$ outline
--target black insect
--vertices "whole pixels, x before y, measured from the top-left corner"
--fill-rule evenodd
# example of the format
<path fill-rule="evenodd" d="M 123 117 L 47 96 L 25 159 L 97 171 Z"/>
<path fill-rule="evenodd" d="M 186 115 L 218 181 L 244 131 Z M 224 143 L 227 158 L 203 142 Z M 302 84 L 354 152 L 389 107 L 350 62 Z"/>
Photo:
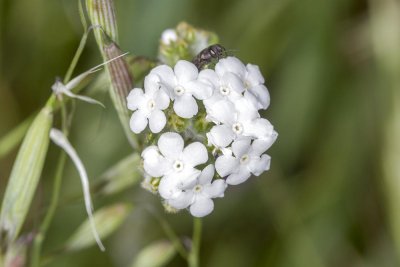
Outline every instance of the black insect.
<path fill-rule="evenodd" d="M 216 44 L 208 47 L 202 50 L 192 61 L 199 70 L 204 68 L 209 64 L 213 63 L 215 64 L 219 59 L 224 58 L 228 55 L 227 54 L 226 49 L 222 46 L 218 44 Z"/>

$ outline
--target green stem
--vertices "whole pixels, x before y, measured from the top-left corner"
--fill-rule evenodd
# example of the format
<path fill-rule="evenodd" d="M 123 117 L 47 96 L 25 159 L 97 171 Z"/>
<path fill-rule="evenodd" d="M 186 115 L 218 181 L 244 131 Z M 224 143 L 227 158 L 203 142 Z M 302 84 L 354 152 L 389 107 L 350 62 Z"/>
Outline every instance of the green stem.
<path fill-rule="evenodd" d="M 147 209 L 158 221 L 160 225 L 170 241 L 171 241 L 174 246 L 175 250 L 186 260 L 188 259 L 188 254 L 180 239 L 166 220 L 159 215 L 151 209 Z"/>
<path fill-rule="evenodd" d="M 66 160 L 66 156 L 65 152 L 61 151 L 58 161 L 53 188 L 53 192 L 52 196 L 51 203 L 44 219 L 39 229 L 39 231 L 35 238 L 33 245 L 32 255 L 31 262 L 31 267 L 40 267 L 40 257 L 42 248 L 42 244 L 44 240 L 47 231 L 54 216 L 59 198 L 61 186 L 62 179 L 62 175 L 64 168 Z"/>
<path fill-rule="evenodd" d="M 189 267 L 199 267 L 200 259 L 199 257 L 201 240 L 202 226 L 202 222 L 200 218 L 194 218 L 193 221 L 193 229 L 192 246 L 188 259 L 188 263 Z"/>
<path fill-rule="evenodd" d="M 72 61 L 68 69 L 63 82 L 65 84 L 70 80 L 74 70 L 81 55 L 85 46 L 88 36 L 88 31 L 85 31 L 82 37 L 79 45 Z"/>
<path fill-rule="evenodd" d="M 182 258 L 187 259 L 188 259 L 188 254 L 186 250 L 182 244 L 181 240 L 179 238 L 170 226 L 166 221 L 162 220 L 161 223 L 161 225 L 165 233 L 172 243 L 179 254 L 180 254 Z"/>
<path fill-rule="evenodd" d="M 87 28 L 87 24 L 83 10 L 82 4 L 80 0 L 78 0 L 78 6 L 80 18 L 84 29 L 84 33 L 82 37 L 79 45 L 72 60 L 65 76 L 64 79 L 63 83 L 65 84 L 70 80 L 74 70 L 81 55 L 85 46 L 88 36 L 89 32 Z"/>

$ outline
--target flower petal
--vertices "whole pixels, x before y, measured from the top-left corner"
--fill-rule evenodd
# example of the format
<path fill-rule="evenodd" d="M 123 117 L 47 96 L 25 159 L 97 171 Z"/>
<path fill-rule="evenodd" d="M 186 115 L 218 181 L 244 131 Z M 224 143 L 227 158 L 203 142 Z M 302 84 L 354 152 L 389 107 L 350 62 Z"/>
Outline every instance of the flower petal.
<path fill-rule="evenodd" d="M 181 154 L 184 146 L 184 142 L 182 138 L 179 134 L 171 132 L 168 132 L 161 135 L 158 141 L 158 146 L 162 154 L 166 157 L 172 159 L 177 159 Z"/>
<path fill-rule="evenodd" d="M 133 88 L 135 89 L 131 90 L 127 97 L 127 105 L 128 109 L 133 110 L 133 111 L 138 109 L 141 105 L 142 106 L 145 101 L 143 90 L 139 88 Z"/>
<path fill-rule="evenodd" d="M 187 93 L 175 99 L 173 108 L 174 108 L 175 113 L 179 116 L 183 118 L 191 118 L 198 113 L 198 106 L 195 100 L 191 95 Z"/>
<path fill-rule="evenodd" d="M 169 199 L 171 199 L 179 197 L 179 196 L 182 191 L 179 187 L 178 189 L 178 181 L 171 176 L 165 176 L 161 178 L 158 188 L 159 193 L 161 197 L 168 200 Z"/>
<path fill-rule="evenodd" d="M 256 105 L 257 109 L 267 109 L 270 103 L 270 96 L 268 90 L 265 85 L 257 85 L 253 87 L 252 87 L 245 92 L 245 97 L 250 99 L 251 100 L 256 99 Z M 252 99 L 248 94 L 250 94 L 254 95 L 254 98 Z"/>
<path fill-rule="evenodd" d="M 137 134 L 143 131 L 146 127 L 148 123 L 148 120 L 146 114 L 141 110 L 136 110 L 132 115 L 130 119 L 130 128 L 133 132 Z"/>
<path fill-rule="evenodd" d="M 209 114 L 208 114 L 212 120 L 216 123 L 222 123 L 231 125 L 235 122 L 236 118 L 235 119 L 236 112 L 234 104 L 224 99 L 214 103 L 209 109 Z"/>
<path fill-rule="evenodd" d="M 221 179 L 216 179 L 212 184 L 206 185 L 203 191 L 204 194 L 211 198 L 222 197 L 224 196 L 224 193 L 227 187 L 225 180 Z"/>
<path fill-rule="evenodd" d="M 220 85 L 220 81 L 219 77 L 214 70 L 210 69 L 205 69 L 201 71 L 200 72 L 198 78 L 199 81 L 203 82 L 207 82 L 213 85 L 215 87 L 213 88 L 218 88 Z"/>
<path fill-rule="evenodd" d="M 160 80 L 159 76 L 153 73 L 151 73 L 145 77 L 144 82 L 144 88 L 146 95 L 150 96 L 151 97 L 161 88 L 160 84 Z"/>
<path fill-rule="evenodd" d="M 184 170 L 178 173 L 176 172 L 172 172 L 161 179 L 158 190 L 161 196 L 165 199 L 172 199 L 178 197 L 181 192 L 188 187 L 194 185 L 197 177 L 199 176 L 200 172 L 199 170 L 192 168 L 185 168 Z"/>
<path fill-rule="evenodd" d="M 203 217 L 209 214 L 213 211 L 214 207 L 214 204 L 212 200 L 208 198 L 203 197 L 199 195 L 196 198 L 195 202 L 190 206 L 190 212 L 193 216 L 198 217 Z"/>
<path fill-rule="evenodd" d="M 215 171 L 214 170 L 214 166 L 213 164 L 209 164 L 209 165 L 205 167 L 198 178 L 199 185 L 200 184 L 204 185 L 206 184 L 210 184 L 214 176 Z"/>
<path fill-rule="evenodd" d="M 243 139 L 235 140 L 232 144 L 232 150 L 234 154 L 237 158 L 239 158 L 248 153 L 250 149 L 251 139 L 249 138 L 241 138 Z"/>
<path fill-rule="evenodd" d="M 259 156 L 269 149 L 276 140 L 278 136 L 278 134 L 277 132 L 273 130 L 271 134 L 269 136 L 257 139 L 253 141 L 252 148 L 252 154 Z"/>
<path fill-rule="evenodd" d="M 230 174 L 234 173 L 238 171 L 239 164 L 239 160 L 232 156 L 228 155 L 223 155 L 219 157 L 218 157 L 215 163 L 215 167 L 218 174 L 222 177 L 224 177 Z"/>
<path fill-rule="evenodd" d="M 242 81 L 236 74 L 228 72 L 225 72 L 221 79 L 223 84 L 227 86 L 233 91 L 237 93 L 242 93 L 245 89 L 244 85 Z"/>
<path fill-rule="evenodd" d="M 154 177 L 160 177 L 167 173 L 168 171 L 168 166 L 166 163 L 165 159 L 160 153 L 157 147 L 158 146 L 150 146 L 143 150 L 143 151 L 141 155 L 143 159 L 144 170 L 150 175 Z"/>
<path fill-rule="evenodd" d="M 242 79 L 245 77 L 246 69 L 245 65 L 237 58 L 235 57 L 228 57 L 226 58 L 218 60 L 220 61 L 216 64 L 215 69 L 216 73 L 221 77 L 227 72 L 231 72 L 237 75 Z"/>
<path fill-rule="evenodd" d="M 258 176 L 265 171 L 269 170 L 270 166 L 270 161 L 271 159 L 269 155 L 264 154 L 261 158 L 258 157 L 251 160 L 250 161 L 247 166 L 250 172 L 256 176 Z"/>
<path fill-rule="evenodd" d="M 179 60 L 176 64 L 174 68 L 174 71 L 179 84 L 186 83 L 190 81 L 196 80 L 198 76 L 198 70 L 196 66 L 192 63 L 188 61 L 184 60 Z"/>
<path fill-rule="evenodd" d="M 247 75 L 246 80 L 253 86 L 257 85 L 262 84 L 266 81 L 265 80 L 259 68 L 259 66 L 251 64 L 247 64 L 246 68 L 247 70 Z"/>
<path fill-rule="evenodd" d="M 152 133 L 159 133 L 164 127 L 166 123 L 166 117 L 164 113 L 160 110 L 153 110 L 149 118 L 149 127 Z"/>
<path fill-rule="evenodd" d="M 243 122 L 243 135 L 248 136 L 250 136 L 258 138 L 263 138 L 267 137 L 271 135 L 273 131 L 273 127 L 271 123 L 266 119 L 262 118 L 259 118 L 252 121 Z"/>
<path fill-rule="evenodd" d="M 207 99 L 207 98 L 211 97 L 211 96 L 213 92 L 213 87 L 210 83 L 206 83 L 198 81 L 192 81 L 185 84 L 185 88 L 194 96 L 198 99 L 201 100 Z"/>
<path fill-rule="evenodd" d="M 186 208 L 193 203 L 194 197 L 194 195 L 192 191 L 188 191 L 186 192 L 180 192 L 182 193 L 178 194 L 178 197 L 171 199 L 170 199 L 166 202 L 174 208 L 179 209 L 184 209 Z"/>
<path fill-rule="evenodd" d="M 244 97 L 240 97 L 242 98 L 238 99 L 234 102 L 235 106 L 236 111 L 237 109 L 238 115 L 238 120 L 241 121 L 249 121 L 260 117 L 258 110 L 255 104 L 248 99 Z"/>
<path fill-rule="evenodd" d="M 157 108 L 163 110 L 169 107 L 170 99 L 167 93 L 162 89 L 156 93 L 154 100 Z"/>
<path fill-rule="evenodd" d="M 176 85 L 176 80 L 175 75 L 171 67 L 170 67 L 166 65 L 161 65 L 151 69 L 153 70 L 149 73 L 152 74 L 156 74 L 159 76 L 160 80 L 161 83 L 165 85 L 170 89 L 173 89 Z"/>
<path fill-rule="evenodd" d="M 208 159 L 208 155 L 206 147 L 201 143 L 199 142 L 194 142 L 185 147 L 183 151 L 183 159 L 185 164 L 189 164 L 194 167 L 200 164 L 206 163 Z"/>
<path fill-rule="evenodd" d="M 234 173 L 229 175 L 226 180 L 227 184 L 233 185 L 237 185 L 242 183 L 246 181 L 251 175 L 249 170 L 246 169 L 248 168 L 240 168 L 238 172 Z"/>
<path fill-rule="evenodd" d="M 213 126 L 213 127 L 207 135 L 209 143 L 212 144 L 217 147 L 225 147 L 229 145 L 231 143 L 235 136 L 232 130 L 229 126 L 225 125 L 215 125 L 217 126 Z"/>

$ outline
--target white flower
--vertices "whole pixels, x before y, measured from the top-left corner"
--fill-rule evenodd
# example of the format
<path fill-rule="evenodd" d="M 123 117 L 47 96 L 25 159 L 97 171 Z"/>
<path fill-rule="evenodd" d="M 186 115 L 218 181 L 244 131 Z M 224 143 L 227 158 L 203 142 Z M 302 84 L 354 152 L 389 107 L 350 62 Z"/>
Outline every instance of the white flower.
<path fill-rule="evenodd" d="M 232 147 L 233 155 L 226 154 L 221 156 L 217 158 L 216 163 L 216 169 L 220 176 L 224 177 L 228 176 L 226 180 L 227 184 L 236 185 L 244 182 L 252 175 L 259 176 L 263 172 L 269 169 L 270 165 L 270 157 L 265 154 L 261 156 L 257 148 L 253 143 L 251 146 L 251 139 L 242 139 L 233 142 Z"/>
<path fill-rule="evenodd" d="M 172 42 L 176 41 L 178 38 L 177 32 L 173 29 L 167 29 L 163 31 L 161 37 L 161 42 L 166 45 L 168 45 Z"/>
<path fill-rule="evenodd" d="M 224 197 L 224 192 L 227 186 L 225 181 L 222 179 L 218 179 L 212 182 L 214 175 L 214 166 L 211 164 L 205 167 L 194 183 L 185 187 L 179 195 L 175 198 L 168 200 L 167 203 L 173 207 L 178 209 L 182 209 L 186 208 L 190 206 L 190 212 L 193 216 L 198 217 L 203 217 L 211 213 L 214 207 L 214 202 L 213 204 L 212 198 L 220 197 Z"/>
<path fill-rule="evenodd" d="M 210 107 L 216 102 L 220 100 L 229 100 L 234 102 L 242 97 L 242 93 L 245 89 L 241 80 L 236 74 L 229 72 L 224 73 L 222 77 L 219 77 L 215 71 L 210 69 L 203 69 L 199 74 L 199 81 L 205 81 L 213 85 L 214 89 L 211 97 L 203 101 L 206 108 Z"/>
<path fill-rule="evenodd" d="M 268 91 L 264 83 L 265 81 L 257 65 L 248 64 L 246 66 L 238 59 L 234 57 L 228 57 L 220 60 L 216 65 L 215 70 L 217 74 L 221 77 L 227 73 L 233 73 L 239 76 L 242 80 L 245 91 L 244 96 L 248 99 L 253 102 L 257 109 L 264 109 L 268 108 L 270 101 L 270 96 Z"/>
<path fill-rule="evenodd" d="M 173 108 L 177 115 L 183 118 L 191 118 L 198 113 L 198 107 L 195 98 L 202 100 L 211 96 L 212 92 L 212 85 L 197 80 L 198 76 L 198 70 L 194 64 L 180 59 L 175 66 L 173 71 L 171 67 L 165 65 L 161 65 L 153 69 L 150 73 L 156 74 L 160 77 L 161 83 L 168 91 L 174 102 Z"/>
<path fill-rule="evenodd" d="M 221 100 L 213 104 L 208 110 L 208 118 L 219 124 L 214 126 L 207 135 L 209 142 L 217 147 L 225 147 L 231 143 L 236 138 L 245 136 L 258 138 L 263 136 L 267 136 L 273 129 L 272 125 L 265 119 L 261 118 L 251 102 L 244 98 L 236 100 L 235 104 L 225 100 Z"/>
<path fill-rule="evenodd" d="M 144 161 L 144 170 L 150 175 L 157 177 L 163 176 L 159 185 L 159 192 L 162 197 L 166 199 L 174 197 L 179 193 L 181 188 L 193 182 L 200 173 L 195 167 L 208 161 L 208 154 L 204 145 L 199 142 L 195 142 L 190 144 L 184 148 L 184 142 L 181 136 L 176 133 L 169 132 L 161 135 L 158 141 L 158 148 L 155 146 L 148 147 L 142 154 Z"/>
<path fill-rule="evenodd" d="M 166 123 L 166 116 L 162 110 L 165 110 L 169 105 L 170 100 L 166 92 L 160 89 L 159 80 L 158 76 L 149 74 L 151 75 L 146 76 L 144 81 L 145 93 L 143 93 L 143 90 L 138 88 L 133 89 L 129 94 L 127 98 L 127 105 L 129 109 L 135 111 L 130 120 L 130 128 L 135 133 L 139 133 L 144 130 L 149 122 L 150 130 L 154 133 L 160 132 L 164 127 Z"/>

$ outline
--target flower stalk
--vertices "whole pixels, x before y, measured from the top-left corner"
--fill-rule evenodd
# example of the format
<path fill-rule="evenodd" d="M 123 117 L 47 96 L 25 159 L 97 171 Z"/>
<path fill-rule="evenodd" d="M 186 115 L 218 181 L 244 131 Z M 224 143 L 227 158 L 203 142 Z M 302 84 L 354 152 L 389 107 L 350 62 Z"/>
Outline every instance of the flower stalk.
<path fill-rule="evenodd" d="M 201 240 L 202 228 L 202 222 L 201 218 L 198 218 L 194 217 L 193 222 L 193 229 L 192 246 L 188 259 L 188 261 L 189 267 L 199 267 L 200 262 L 199 257 Z"/>

